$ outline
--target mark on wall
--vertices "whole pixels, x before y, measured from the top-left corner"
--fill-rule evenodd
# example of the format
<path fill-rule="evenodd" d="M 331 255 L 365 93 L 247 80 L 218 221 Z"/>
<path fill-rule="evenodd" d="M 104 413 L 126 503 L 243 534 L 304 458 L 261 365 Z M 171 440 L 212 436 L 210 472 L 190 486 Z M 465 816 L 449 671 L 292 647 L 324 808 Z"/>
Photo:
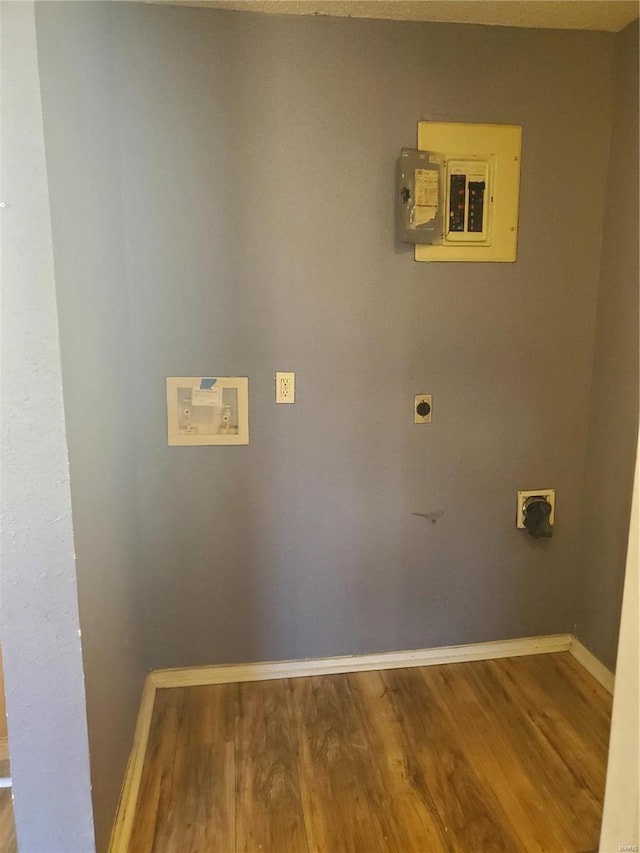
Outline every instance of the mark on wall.
<path fill-rule="evenodd" d="M 436 524 L 438 519 L 444 515 L 444 510 L 440 510 L 429 513 L 420 513 L 416 512 L 412 513 L 412 515 L 426 519 L 430 521 L 434 525 Z"/>

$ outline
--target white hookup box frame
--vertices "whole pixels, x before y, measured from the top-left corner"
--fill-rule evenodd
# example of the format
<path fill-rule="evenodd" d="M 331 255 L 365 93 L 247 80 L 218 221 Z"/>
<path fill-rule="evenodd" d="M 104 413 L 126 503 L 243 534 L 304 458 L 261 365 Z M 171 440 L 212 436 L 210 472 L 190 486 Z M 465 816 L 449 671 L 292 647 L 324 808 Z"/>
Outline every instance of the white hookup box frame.
<path fill-rule="evenodd" d="M 168 446 L 225 445 L 247 445 L 249 441 L 248 406 L 248 377 L 196 377 L 167 377 L 166 384 Z"/>

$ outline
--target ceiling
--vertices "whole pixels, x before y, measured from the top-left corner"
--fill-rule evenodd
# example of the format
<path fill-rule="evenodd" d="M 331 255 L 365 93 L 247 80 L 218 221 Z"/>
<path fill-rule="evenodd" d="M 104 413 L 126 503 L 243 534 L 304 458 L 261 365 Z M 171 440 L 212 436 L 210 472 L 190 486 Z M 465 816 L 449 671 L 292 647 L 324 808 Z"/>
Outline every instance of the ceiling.
<path fill-rule="evenodd" d="M 198 6 L 274 14 L 301 15 L 325 15 L 345 17 L 447 22 L 525 27 L 612 31 L 619 31 L 639 16 L 640 4 L 637 0 L 151 0 L 157 2 L 168 2 L 175 5 Z"/>

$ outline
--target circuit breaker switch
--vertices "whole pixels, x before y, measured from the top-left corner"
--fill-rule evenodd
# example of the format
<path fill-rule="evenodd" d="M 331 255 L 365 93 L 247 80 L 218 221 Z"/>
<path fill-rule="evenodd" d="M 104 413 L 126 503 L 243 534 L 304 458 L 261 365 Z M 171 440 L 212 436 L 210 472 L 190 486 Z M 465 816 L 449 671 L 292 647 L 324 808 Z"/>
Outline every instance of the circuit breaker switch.
<path fill-rule="evenodd" d="M 469 181 L 469 199 L 468 214 L 467 231 L 471 233 L 483 232 L 484 197 L 486 181 Z"/>

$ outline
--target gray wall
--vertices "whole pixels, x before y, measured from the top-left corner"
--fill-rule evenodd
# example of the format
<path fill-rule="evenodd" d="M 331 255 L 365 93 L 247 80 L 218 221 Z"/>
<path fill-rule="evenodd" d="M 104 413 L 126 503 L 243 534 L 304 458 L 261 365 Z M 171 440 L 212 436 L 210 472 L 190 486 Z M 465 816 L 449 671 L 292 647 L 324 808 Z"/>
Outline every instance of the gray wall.
<path fill-rule="evenodd" d="M 67 450 L 65 433 L 52 249 L 33 3 L 0 3 L 2 71 L 2 200 L 2 318 L 0 438 L 2 478 L 1 517 L 2 570 L 0 576 L 1 625 L 16 830 L 21 853 L 56 851 L 87 853 L 94 848 L 89 772 L 89 754 L 78 611 Z"/>
<path fill-rule="evenodd" d="M 433 646 L 566 631 L 573 628 L 576 557 L 583 529 L 581 502 L 611 107 L 614 36 L 602 34 L 328 19 L 292 19 L 115 3 L 110 10 L 120 113 L 122 174 L 147 642 L 152 666 L 286 658 Z M 394 244 L 394 170 L 400 147 L 413 144 L 418 118 L 517 123 L 524 127 L 520 246 L 517 264 L 415 264 L 410 248 Z M 251 444 L 246 448 L 167 448 L 163 378 L 191 374 L 249 375 Z M 514 528 L 516 489 L 554 486 L 558 491 L 558 524 L 552 541 L 535 542 Z M 273 403 L 273 374 L 277 369 L 297 371 L 297 404 L 285 407 Z M 427 428 L 412 425 L 412 398 L 417 391 L 434 394 L 434 423 Z M 412 513 L 444 512 L 435 526 Z"/>
<path fill-rule="evenodd" d="M 96 836 L 99 849 L 105 849 L 131 743 L 145 673 L 139 572 L 133 416 L 134 402 L 130 392 L 131 359 L 126 298 L 121 189 L 119 175 L 119 143 L 113 89 L 113 56 L 106 8 L 103 4 L 73 3 L 59 8 L 43 2 L 36 13 L 52 218 L 73 513 L 86 684 Z"/>
<path fill-rule="evenodd" d="M 616 38 L 615 96 L 610 156 L 604 216 L 602 256 L 589 421 L 589 437 L 586 464 L 583 547 L 578 579 L 577 636 L 596 656 L 612 669 L 615 665 L 629 523 L 638 420 L 638 280 L 639 228 L 638 205 L 638 25 L 636 21 Z"/>

